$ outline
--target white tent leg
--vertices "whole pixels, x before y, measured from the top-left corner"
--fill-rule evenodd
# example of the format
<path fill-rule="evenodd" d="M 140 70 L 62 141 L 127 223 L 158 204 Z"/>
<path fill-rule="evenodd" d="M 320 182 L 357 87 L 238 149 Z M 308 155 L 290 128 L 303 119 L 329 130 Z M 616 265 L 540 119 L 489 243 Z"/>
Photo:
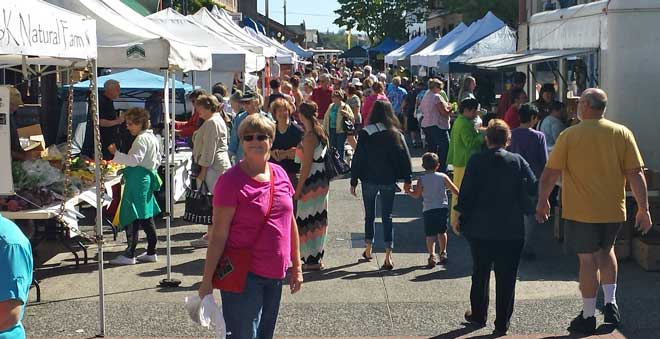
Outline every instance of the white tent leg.
<path fill-rule="evenodd" d="M 95 174 L 96 190 L 97 194 L 96 199 L 96 230 L 98 250 L 99 291 L 99 337 L 105 337 L 105 311 L 104 288 L 104 274 L 103 270 L 104 266 L 103 245 L 102 241 L 103 237 L 102 195 L 101 178 L 100 159 L 101 155 L 98 150 L 101 146 L 99 143 L 100 137 L 96 135 L 94 137 L 95 157 Z M 98 101 L 98 72 L 96 60 L 92 60 L 92 66 L 93 78 L 94 78 L 92 91 L 95 93 L 97 100 L 95 100 L 97 118 L 91 121 L 98 121 L 99 112 Z M 94 126 L 93 130 L 95 134 L 99 133 L 99 129 Z M 73 84 L 68 85 L 73 86 Z"/>
<path fill-rule="evenodd" d="M 166 208 L 166 239 L 167 257 L 166 259 L 167 277 L 160 282 L 160 287 L 178 287 L 182 281 L 172 279 L 171 274 L 171 222 L 173 213 L 172 198 L 172 191 L 173 183 L 172 168 L 174 163 L 175 143 L 174 123 L 175 119 L 175 73 L 167 70 L 165 74 L 165 84 L 164 88 L 165 94 L 164 98 L 165 102 L 165 114 L 168 120 L 165 126 L 165 136 L 164 140 L 165 156 L 165 200 Z M 171 102 L 169 96 L 170 82 L 171 84 Z M 171 110 L 169 108 L 171 103 Z M 172 149 L 170 151 L 170 144 Z M 170 123 L 172 124 L 170 129 Z"/>

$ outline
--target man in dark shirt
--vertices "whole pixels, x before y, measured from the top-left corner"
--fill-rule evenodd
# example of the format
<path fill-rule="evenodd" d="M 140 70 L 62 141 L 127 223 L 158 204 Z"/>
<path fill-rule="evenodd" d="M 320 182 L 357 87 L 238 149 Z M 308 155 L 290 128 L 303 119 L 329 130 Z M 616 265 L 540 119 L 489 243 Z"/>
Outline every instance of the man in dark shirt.
<path fill-rule="evenodd" d="M 114 80 L 107 80 L 104 85 L 104 89 L 103 94 L 99 95 L 98 101 L 99 111 L 99 119 L 101 146 L 104 160 L 111 160 L 113 157 L 107 149 L 110 144 L 119 144 L 120 127 L 124 121 L 123 116 L 117 114 L 114 107 L 113 101 L 119 98 L 120 94 L 120 85 L 118 81 Z M 90 108 L 88 116 L 84 143 L 82 151 L 83 155 L 90 157 L 94 157 L 94 138 L 92 118 Z"/>

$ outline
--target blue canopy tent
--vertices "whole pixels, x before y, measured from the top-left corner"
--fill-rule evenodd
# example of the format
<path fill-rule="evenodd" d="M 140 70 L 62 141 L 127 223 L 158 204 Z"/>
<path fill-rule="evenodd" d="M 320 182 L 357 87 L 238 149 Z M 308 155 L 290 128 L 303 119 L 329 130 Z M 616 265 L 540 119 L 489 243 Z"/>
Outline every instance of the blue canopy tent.
<path fill-rule="evenodd" d="M 421 35 L 414 38 L 398 48 L 387 54 L 384 58 L 385 64 L 396 65 L 400 62 L 408 60 L 409 62 L 409 56 L 433 43 L 434 39 L 425 35 Z"/>
<path fill-rule="evenodd" d="M 125 100 L 118 101 L 143 101 L 155 91 L 162 93 L 164 86 L 164 77 L 160 75 L 155 74 L 137 69 L 131 69 L 129 70 L 111 74 L 98 77 L 98 87 L 102 88 L 107 80 L 115 80 L 120 83 L 121 91 L 121 98 Z M 194 89 L 192 85 L 184 83 L 180 81 L 175 81 L 176 95 L 177 102 L 184 102 L 186 93 Z M 85 92 L 89 89 L 89 80 L 74 84 L 74 91 L 78 94 Z M 86 97 L 86 94 L 81 97 Z M 82 96 L 76 96 L 79 98 Z"/>
<path fill-rule="evenodd" d="M 460 70 L 453 66 L 450 69 L 450 63 L 478 57 L 484 57 L 506 53 L 513 53 L 516 49 L 516 33 L 490 11 L 484 17 L 471 25 L 454 40 L 454 42 L 447 45 L 438 53 L 439 59 L 436 66 L 442 72 L 458 72 Z"/>
<path fill-rule="evenodd" d="M 299 57 L 304 58 L 311 58 L 313 55 L 313 53 L 305 50 L 297 44 L 291 41 L 292 40 L 287 40 L 284 44 L 284 46 L 290 50 L 294 51 Z"/>
<path fill-rule="evenodd" d="M 400 47 L 400 44 L 396 43 L 395 41 L 388 37 L 387 37 L 382 41 L 375 47 L 369 49 L 369 53 L 382 54 L 386 54 L 391 52 Z"/>

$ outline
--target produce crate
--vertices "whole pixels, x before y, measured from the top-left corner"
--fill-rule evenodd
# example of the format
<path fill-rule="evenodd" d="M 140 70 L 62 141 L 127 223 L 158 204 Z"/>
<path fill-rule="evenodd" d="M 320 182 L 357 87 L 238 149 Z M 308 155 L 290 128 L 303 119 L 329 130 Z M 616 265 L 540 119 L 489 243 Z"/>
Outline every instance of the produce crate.
<path fill-rule="evenodd" d="M 631 239 L 618 239 L 615 243 L 614 248 L 615 253 L 618 260 L 623 260 L 628 259 L 631 255 L 632 249 L 631 251 L 632 243 Z"/>
<path fill-rule="evenodd" d="M 636 238 L 633 240 L 632 253 L 637 263 L 646 271 L 660 271 L 660 238 L 655 237 L 651 238 Z"/>

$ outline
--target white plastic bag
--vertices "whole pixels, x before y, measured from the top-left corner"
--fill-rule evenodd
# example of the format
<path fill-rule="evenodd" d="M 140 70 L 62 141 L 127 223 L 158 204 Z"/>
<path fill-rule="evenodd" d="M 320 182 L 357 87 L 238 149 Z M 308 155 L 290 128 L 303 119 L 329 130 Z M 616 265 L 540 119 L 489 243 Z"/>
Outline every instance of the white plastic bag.
<path fill-rule="evenodd" d="M 185 307 L 192 321 L 206 328 L 214 327 L 216 331 L 216 335 L 218 339 L 226 339 L 226 326 L 222 312 L 211 293 L 200 300 L 199 296 L 197 295 L 185 298 Z"/>

